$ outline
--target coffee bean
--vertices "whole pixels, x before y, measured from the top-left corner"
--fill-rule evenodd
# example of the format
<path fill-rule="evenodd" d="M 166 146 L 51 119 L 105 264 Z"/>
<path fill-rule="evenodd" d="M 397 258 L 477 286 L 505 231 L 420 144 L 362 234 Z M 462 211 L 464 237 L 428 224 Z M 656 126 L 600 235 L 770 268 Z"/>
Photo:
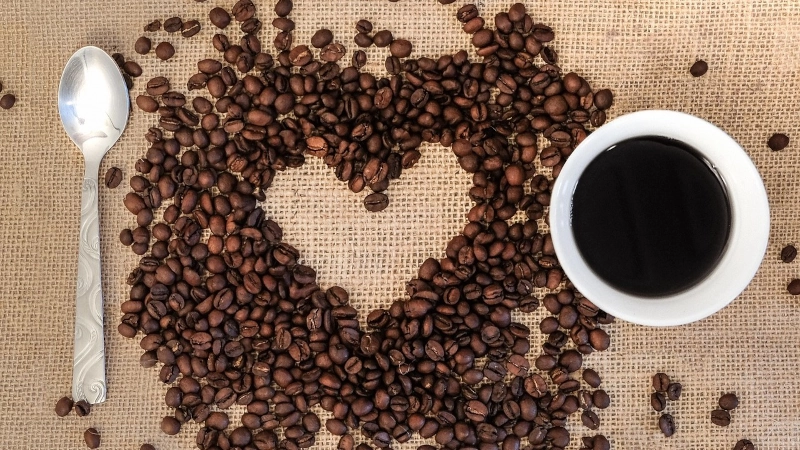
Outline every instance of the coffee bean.
<path fill-rule="evenodd" d="M 389 46 L 394 40 L 393 34 L 388 30 L 382 30 L 377 32 L 374 36 L 372 40 L 373 40 L 374 45 L 381 48 Z"/>
<path fill-rule="evenodd" d="M 755 450 L 755 447 L 753 443 L 749 440 L 745 439 L 741 439 L 735 444 L 734 449 L 735 450 Z"/>
<path fill-rule="evenodd" d="M 690 74 L 694 77 L 698 77 L 702 76 L 706 73 L 708 69 L 708 65 L 705 61 L 701 60 L 697 60 L 689 69 Z"/>
<path fill-rule="evenodd" d="M 16 102 L 16 97 L 12 94 L 6 94 L 1 97 L 0 98 L 0 108 L 7 110 L 11 109 L 15 104 Z"/>
<path fill-rule="evenodd" d="M 478 400 L 473 400 L 466 403 L 464 407 L 464 413 L 467 418 L 476 423 L 482 423 L 486 419 L 489 412 L 488 408 L 485 404 Z"/>
<path fill-rule="evenodd" d="M 313 47 L 320 49 L 331 43 L 333 39 L 333 34 L 330 30 L 326 29 L 320 29 L 314 33 L 311 39 L 311 43 Z"/>
<path fill-rule="evenodd" d="M 780 259 L 785 263 L 790 263 L 796 258 L 797 254 L 797 250 L 792 244 L 787 244 L 781 251 L 780 255 Z"/>
<path fill-rule="evenodd" d="M 371 212 L 378 212 L 383 210 L 387 207 L 389 203 L 389 199 L 385 194 L 381 193 L 372 193 L 365 197 L 364 201 L 364 205 L 367 210 Z"/>
<path fill-rule="evenodd" d="M 97 449 L 100 445 L 100 433 L 94 428 L 88 428 L 84 433 L 84 440 L 87 447 L 91 449 Z"/>
<path fill-rule="evenodd" d="M 770 149 L 774 151 L 784 150 L 789 144 L 789 138 L 786 134 L 778 133 L 774 133 L 768 140 L 767 144 Z"/>
<path fill-rule="evenodd" d="M 293 4 L 292 0 L 278 0 L 275 5 L 274 10 L 275 14 L 280 17 L 284 17 L 290 14 L 290 13 L 293 8 Z"/>
<path fill-rule="evenodd" d="M 610 108 L 613 102 L 613 95 L 611 91 L 607 89 L 603 89 L 594 93 L 594 105 L 600 110 L 604 110 Z"/>
<path fill-rule="evenodd" d="M 59 399 L 55 406 L 55 413 L 60 417 L 64 417 L 69 414 L 73 407 L 73 402 L 71 398 L 67 397 L 63 397 Z"/>
<path fill-rule="evenodd" d="M 201 28 L 199 21 L 195 20 L 190 20 L 183 23 L 180 30 L 183 37 L 187 38 L 195 36 L 196 34 L 200 32 Z"/>
<path fill-rule="evenodd" d="M 596 413 L 590 410 L 584 410 L 581 416 L 581 420 L 584 426 L 592 430 L 596 430 L 600 424 L 600 420 Z"/>
<path fill-rule="evenodd" d="M 368 35 L 369 34 L 363 33 L 357 33 L 354 37 L 354 41 L 357 46 L 364 48 L 370 47 L 373 43 L 373 38 Z"/>
<path fill-rule="evenodd" d="M 154 446 L 150 444 L 142 444 L 139 450 L 156 450 Z"/>
<path fill-rule="evenodd" d="M 163 24 L 164 31 L 171 33 L 175 32 L 180 31 L 183 22 L 181 18 L 177 17 L 172 17 L 165 20 Z"/>
<path fill-rule="evenodd" d="M 717 409 L 712 411 L 710 415 L 712 423 L 718 426 L 729 426 L 731 418 L 729 412 L 725 410 L 721 409 Z"/>
<path fill-rule="evenodd" d="M 666 392 L 668 400 L 678 400 L 682 392 L 682 385 L 679 383 L 670 383 L 667 388 Z"/>
<path fill-rule="evenodd" d="M 104 178 L 105 183 L 106 187 L 111 188 L 115 188 L 121 183 L 123 176 L 121 169 L 114 167 L 110 167 L 107 171 Z"/>
<path fill-rule="evenodd" d="M 724 410 L 732 410 L 738 407 L 739 403 L 738 397 L 733 393 L 728 393 L 721 396 L 718 402 L 719 406 Z"/>
<path fill-rule="evenodd" d="M 175 417 L 171 416 L 165 416 L 161 422 L 161 429 L 165 434 L 170 435 L 176 435 L 180 430 L 181 424 Z"/>
<path fill-rule="evenodd" d="M 604 390 L 596 390 L 592 396 L 593 402 L 596 407 L 600 409 L 605 409 L 609 407 L 611 402 L 610 397 Z"/>
<path fill-rule="evenodd" d="M 74 408 L 73 408 L 75 412 L 78 417 L 83 417 L 89 415 L 91 411 L 91 405 L 85 400 L 80 400 L 74 403 Z"/>
<path fill-rule="evenodd" d="M 162 26 L 161 21 L 159 20 L 155 20 L 151 22 L 144 26 L 144 31 L 147 32 L 155 32 L 160 30 Z"/>
<path fill-rule="evenodd" d="M 171 58 L 175 54 L 175 50 L 171 43 L 165 42 L 160 42 L 156 47 L 155 52 L 157 57 L 162 60 L 167 60 Z"/>
<path fill-rule="evenodd" d="M 652 378 L 652 383 L 653 389 L 657 392 L 666 392 L 667 389 L 670 383 L 670 377 L 664 373 L 660 372 L 655 374 Z"/>
<path fill-rule="evenodd" d="M 370 21 L 363 19 L 362 19 L 358 21 L 357 22 L 355 26 L 356 31 L 360 33 L 370 33 L 373 29 L 373 25 Z"/>
<path fill-rule="evenodd" d="M 650 398 L 651 406 L 654 410 L 658 412 L 663 411 L 666 407 L 666 398 L 664 394 L 660 392 L 652 392 Z"/>
<path fill-rule="evenodd" d="M 412 44 L 408 40 L 402 39 L 396 39 L 391 42 L 390 47 L 390 52 L 394 57 L 401 58 L 406 58 L 411 54 L 412 50 Z"/>
<path fill-rule="evenodd" d="M 137 77 L 141 76 L 142 72 L 142 68 L 136 62 L 132 61 L 127 61 L 123 64 L 122 68 L 124 72 L 132 77 Z"/>
<path fill-rule="evenodd" d="M 134 45 L 135 52 L 142 55 L 145 55 L 149 53 L 151 49 L 151 40 L 144 36 L 140 36 L 137 40 Z"/>
<path fill-rule="evenodd" d="M 592 369 L 585 369 L 582 374 L 582 377 L 586 383 L 590 386 L 594 388 L 598 388 L 601 383 L 601 379 L 597 372 Z"/>
<path fill-rule="evenodd" d="M 788 292 L 792 295 L 800 295 L 800 279 L 792 279 L 789 283 L 787 287 Z"/>
<path fill-rule="evenodd" d="M 665 437 L 670 437 L 674 434 L 676 429 L 673 417 L 669 414 L 662 414 L 658 420 L 658 424 L 661 431 Z"/>

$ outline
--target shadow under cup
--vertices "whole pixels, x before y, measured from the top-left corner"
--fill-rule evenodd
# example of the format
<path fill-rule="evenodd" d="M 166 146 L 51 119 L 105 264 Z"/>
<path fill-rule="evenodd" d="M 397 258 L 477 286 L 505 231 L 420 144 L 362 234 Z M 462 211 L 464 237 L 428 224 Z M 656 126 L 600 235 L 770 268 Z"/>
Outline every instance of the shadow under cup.
<path fill-rule="evenodd" d="M 645 325 L 663 326 L 684 324 L 704 318 L 723 308 L 743 291 L 757 271 L 766 249 L 769 231 L 769 212 L 766 192 L 757 170 L 743 149 L 727 134 L 708 122 L 693 116 L 673 111 L 647 110 L 622 116 L 595 131 L 577 147 L 565 164 L 553 188 L 550 210 L 550 226 L 554 245 L 562 268 L 579 291 L 599 307 L 624 320 Z M 683 262 L 694 272 L 668 271 L 661 275 L 639 271 L 624 251 L 614 252 L 614 248 L 634 248 L 636 243 L 625 241 L 632 235 L 651 243 L 662 244 L 659 252 L 673 251 L 666 243 L 677 242 L 682 233 L 691 232 L 677 221 L 674 228 L 665 226 L 659 221 L 670 220 L 670 216 L 638 217 L 636 199 L 653 199 L 668 202 L 676 196 L 658 191 L 661 186 L 655 178 L 649 195 L 631 195 L 634 205 L 617 204 L 615 209 L 584 202 L 585 198 L 598 197 L 614 202 L 613 187 L 587 196 L 586 189 L 578 189 L 578 183 L 585 173 L 584 188 L 594 175 L 595 188 L 603 187 L 604 170 L 613 169 L 609 155 L 628 155 L 626 164 L 638 167 L 629 160 L 639 159 L 639 167 L 648 170 L 646 162 L 653 160 L 665 168 L 673 160 L 660 158 L 657 148 L 628 145 L 641 139 L 654 137 L 661 143 L 678 142 L 695 151 L 696 155 L 685 154 L 697 164 L 708 164 L 683 180 L 684 189 L 702 188 L 702 195 L 685 194 L 677 197 L 694 204 L 694 217 L 709 228 L 693 229 L 703 238 L 698 247 L 701 251 Z M 573 216 L 575 204 L 581 206 L 580 213 L 590 212 L 619 233 L 587 225 L 584 215 Z M 649 261 L 658 267 L 658 257 L 641 251 L 637 257 L 656 257 Z M 720 207 L 719 194 L 725 210 L 705 211 L 704 205 Z M 640 229 L 637 235 L 629 224 L 633 216 Z M 658 242 L 659 234 L 652 231 L 666 232 L 664 242 Z M 641 273 L 640 279 L 618 275 Z M 703 170 L 713 178 L 702 182 Z M 621 263 L 619 274 L 609 267 Z M 609 211 L 626 212 L 627 205 L 630 214 L 609 214 Z M 647 211 L 648 204 L 640 202 L 639 207 Z M 608 180 L 614 180 L 613 172 L 609 172 Z M 646 175 L 637 173 L 640 179 L 648 179 Z M 675 172 L 664 178 L 677 178 Z M 651 148 L 647 158 L 640 157 Z M 654 170 L 651 175 L 658 176 L 660 171 Z M 614 153 L 605 151 L 616 146 Z M 626 184 L 617 182 L 618 189 Z M 642 229 L 649 222 L 651 227 Z"/>

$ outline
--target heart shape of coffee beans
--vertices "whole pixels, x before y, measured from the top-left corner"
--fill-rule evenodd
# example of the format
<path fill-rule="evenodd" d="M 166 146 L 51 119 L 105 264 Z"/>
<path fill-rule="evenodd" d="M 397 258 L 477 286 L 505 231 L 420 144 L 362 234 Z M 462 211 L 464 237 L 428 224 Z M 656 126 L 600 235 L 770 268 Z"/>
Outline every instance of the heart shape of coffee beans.
<path fill-rule="evenodd" d="M 495 16 L 496 30 L 488 29 L 472 3 L 455 13 L 477 49 L 478 63 L 464 50 L 437 58 L 409 58 L 413 45 L 385 30 L 374 33 L 368 20 L 357 22 L 357 46 L 389 46 L 384 78 L 361 71 L 367 54 L 356 50 L 348 67 L 339 64 L 347 49 L 326 29 L 315 33 L 310 46 L 292 44 L 291 0 L 278 0 L 273 25 L 281 30 L 275 40 L 276 57 L 263 50 L 258 35 L 261 25 L 251 0 L 238 0 L 231 12 L 215 7 L 208 16 L 211 23 L 224 29 L 233 20 L 243 32 L 238 44 L 221 32 L 212 39 L 223 60 L 203 59 L 187 84 L 188 91 L 207 90 L 190 101 L 164 77 L 152 78 L 136 103 L 142 110 L 159 113 L 159 125 L 146 134 L 151 146 L 139 162 L 124 204 L 136 217 L 138 228 L 122 231 L 121 240 L 143 258 L 129 277 L 130 300 L 123 303 L 119 333 L 133 339 L 141 330 L 142 366 L 161 365 L 159 379 L 170 386 L 164 399 L 175 413 L 162 419 L 162 431 L 175 435 L 188 420 L 203 424 L 196 441 L 199 448 L 295 449 L 311 447 L 322 424 L 314 405 L 331 413 L 324 427 L 339 438 L 339 450 L 363 450 L 407 442 L 416 433 L 443 448 L 561 449 L 570 444 L 566 418 L 582 408 L 581 422 L 594 431 L 601 420 L 594 411 L 610 405 L 606 392 L 588 390 L 576 376 L 586 354 L 609 347 L 609 337 L 600 326 L 614 320 L 573 289 L 561 270 L 549 235 L 540 231 L 548 210 L 551 184 L 571 151 L 588 135 L 584 125 L 601 126 L 613 98 L 610 90 L 593 91 L 577 73 L 561 74 L 550 27 L 534 22 L 521 3 Z M 386 187 L 419 160 L 423 141 L 450 147 L 464 170 L 474 175 L 468 225 L 446 245 L 446 258 L 426 260 L 406 287 L 408 298 L 368 313 L 365 323 L 343 287 L 320 288 L 314 269 L 301 263 L 299 250 L 283 240 L 282 228 L 258 207 L 277 172 L 303 165 L 306 155 L 321 158 L 352 191 L 372 190 L 363 200 L 366 210 L 375 213 L 390 207 Z M 533 312 L 541 304 L 552 314 L 541 321 L 540 331 L 548 337 L 531 368 L 529 328 L 512 320 L 512 311 Z M 240 426 L 232 427 L 226 410 L 237 404 L 245 407 Z M 608 439 L 600 435 L 583 439 L 585 448 L 608 449 Z M 581 377 L 593 390 L 601 383 L 597 373 L 587 368 Z M 163 208 L 163 221 L 154 222 L 154 211 Z M 146 53 L 150 47 L 140 38 L 136 47 Z M 356 446 L 355 430 L 368 441 Z M 539 151 L 541 137 L 550 143 Z"/>

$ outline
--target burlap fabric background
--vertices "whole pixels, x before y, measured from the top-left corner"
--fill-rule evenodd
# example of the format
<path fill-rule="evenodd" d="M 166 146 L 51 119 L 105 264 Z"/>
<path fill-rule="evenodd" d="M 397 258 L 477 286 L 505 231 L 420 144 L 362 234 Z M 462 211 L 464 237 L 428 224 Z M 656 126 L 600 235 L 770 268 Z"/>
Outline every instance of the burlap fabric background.
<path fill-rule="evenodd" d="M 660 329 L 617 323 L 608 327 L 613 343 L 607 352 L 588 356 L 585 366 L 598 369 L 613 400 L 611 409 L 600 412 L 602 433 L 611 436 L 614 448 L 729 449 L 739 438 L 750 437 L 760 449 L 800 448 L 800 402 L 798 328 L 800 305 L 784 291 L 787 281 L 800 273 L 800 263 L 782 264 L 776 256 L 784 243 L 799 241 L 800 151 L 796 143 L 776 154 L 765 148 L 768 136 L 780 130 L 800 142 L 797 95 L 800 82 L 800 5 L 796 1 L 619 0 L 593 3 L 568 0 L 527 1 L 535 19 L 553 25 L 562 67 L 581 73 L 596 87 L 609 87 L 617 94 L 611 117 L 644 108 L 668 108 L 696 114 L 722 127 L 745 147 L 764 177 L 770 199 L 773 228 L 764 264 L 750 286 L 732 305 L 707 320 L 680 328 Z M 89 44 L 128 55 L 145 67 L 145 78 L 164 74 L 184 81 L 199 58 L 214 56 L 207 13 L 214 3 L 230 8 L 234 0 L 65 1 L 4 0 L 0 2 L 0 81 L 19 98 L 15 109 L 0 112 L 0 422 L 0 449 L 83 448 L 82 431 L 91 425 L 101 430 L 104 449 L 136 449 L 147 441 L 162 449 L 193 449 L 196 425 L 186 426 L 179 436 L 167 437 L 158 430 L 161 417 L 168 412 L 156 370 L 139 367 L 139 345 L 116 334 L 120 303 L 128 296 L 125 276 L 139 259 L 117 241 L 118 231 L 134 222 L 121 203 L 127 188 L 101 189 L 101 230 L 107 333 L 108 401 L 86 418 L 57 418 L 52 410 L 56 400 L 70 391 L 80 182 L 83 172 L 81 156 L 60 127 L 55 97 L 62 66 L 75 49 Z M 317 269 L 322 286 L 338 284 L 350 290 L 353 301 L 364 312 L 403 296 L 403 286 L 427 256 L 442 257 L 446 241 L 462 228 L 468 206 L 469 177 L 461 171 L 449 150 L 428 146 L 419 165 L 390 187 L 391 207 L 379 214 L 367 214 L 361 205 L 362 195 L 351 194 L 319 160 L 279 175 L 264 208 L 284 227 L 286 239 L 300 249 L 306 262 Z M 306 41 L 319 26 L 327 26 L 352 50 L 353 23 L 361 17 L 413 41 L 418 56 L 471 48 L 453 15 L 459 3 L 445 7 L 433 0 L 354 0 L 319 2 L 295 0 L 296 42 Z M 133 44 L 146 22 L 173 16 L 201 19 L 204 30 L 192 40 L 160 32 L 155 38 L 173 41 L 178 55 L 166 64 L 133 53 Z M 670 440 L 662 437 L 649 404 L 651 374 L 665 370 L 684 385 L 683 397 L 669 406 L 679 430 Z M 147 148 L 142 134 L 156 119 L 136 110 L 122 139 L 105 158 L 100 174 L 114 164 L 132 176 L 134 163 Z M 714 427 L 707 418 L 721 392 L 736 391 L 742 400 L 729 428 Z M 697 57 L 709 61 L 709 74 L 694 80 L 686 71 Z M 487 0 L 480 5 L 487 18 L 511 2 Z M 331 449 L 337 440 L 321 432 L 315 448 Z M 261 17 L 271 17 L 272 1 L 258 0 Z M 374 67 L 381 67 L 385 52 L 372 49 Z M 534 328 L 544 312 L 521 318 Z M 574 436 L 591 433 L 573 420 Z M 264 42 L 270 44 L 274 33 L 266 21 Z M 132 93 L 142 92 L 142 79 Z M 537 332 L 532 347 L 541 343 Z"/>

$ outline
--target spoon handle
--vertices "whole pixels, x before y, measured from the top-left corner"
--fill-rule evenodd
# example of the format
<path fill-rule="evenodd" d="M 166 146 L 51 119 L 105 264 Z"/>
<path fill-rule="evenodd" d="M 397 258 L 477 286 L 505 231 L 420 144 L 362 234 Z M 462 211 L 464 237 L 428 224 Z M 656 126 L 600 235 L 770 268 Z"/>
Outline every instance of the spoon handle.
<path fill-rule="evenodd" d="M 82 189 L 80 237 L 78 261 L 74 353 L 72 394 L 75 401 L 83 399 L 93 404 L 103 402 L 106 398 L 105 358 L 103 324 L 103 297 L 102 293 L 99 234 L 98 195 L 98 182 L 97 167 L 88 163 Z"/>

